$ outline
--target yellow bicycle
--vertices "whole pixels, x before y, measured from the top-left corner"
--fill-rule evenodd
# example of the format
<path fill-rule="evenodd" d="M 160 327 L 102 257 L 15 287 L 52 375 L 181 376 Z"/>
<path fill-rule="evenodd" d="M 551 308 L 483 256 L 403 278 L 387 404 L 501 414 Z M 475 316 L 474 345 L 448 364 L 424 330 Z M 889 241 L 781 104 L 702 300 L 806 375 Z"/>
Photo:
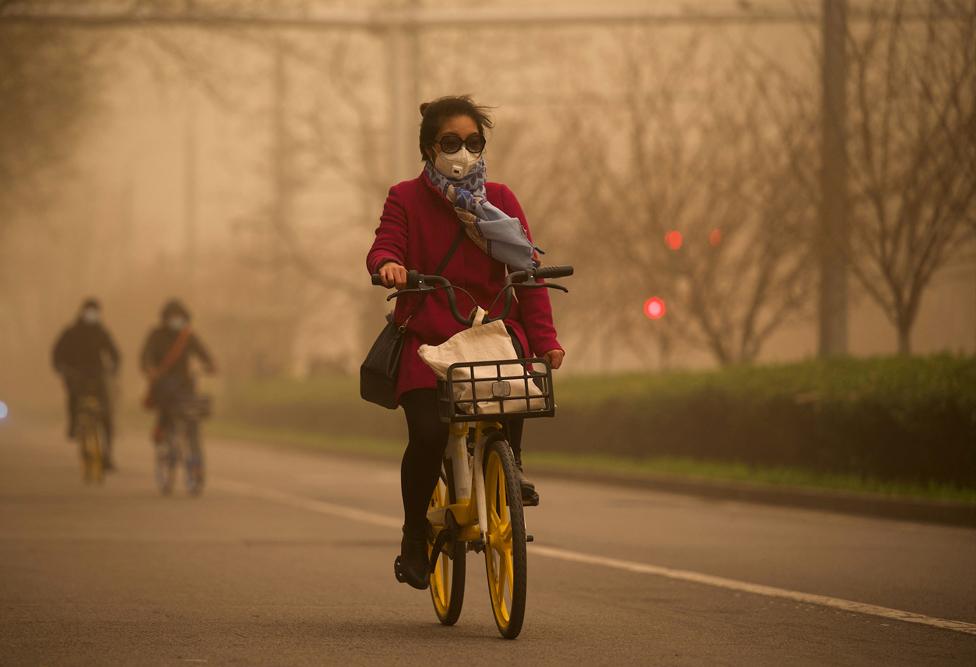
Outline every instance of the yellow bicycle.
<path fill-rule="evenodd" d="M 104 458 L 105 438 L 103 422 L 103 411 L 105 407 L 95 393 L 85 392 L 78 398 L 76 422 L 76 437 L 79 443 L 83 480 L 89 483 L 102 483 L 104 478 Z"/>
<path fill-rule="evenodd" d="M 438 383 L 440 418 L 451 426 L 440 477 L 431 497 L 428 513 L 429 587 L 436 616 L 442 624 L 452 625 L 458 621 L 463 606 L 467 551 L 484 552 L 489 593 L 495 623 L 502 637 L 513 639 L 520 635 L 525 615 L 527 591 L 527 543 L 534 539 L 526 533 L 518 472 L 504 425 L 506 418 L 553 417 L 555 412 L 551 367 L 541 358 L 514 359 L 456 363 L 448 368 L 446 381 Z M 510 311 L 515 288 L 547 288 L 568 291 L 560 285 L 535 281 L 539 278 L 555 278 L 573 275 L 572 267 L 564 266 L 512 272 L 495 301 L 504 294 L 505 305 L 500 315 L 483 321 L 504 319 Z M 408 272 L 407 287 L 389 296 L 389 300 L 405 294 L 445 289 L 453 316 L 462 324 L 471 325 L 474 317 L 464 318 L 458 311 L 453 286 L 445 277 Z M 512 394 L 512 384 L 524 386 L 524 393 Z M 398 560 L 395 564 L 395 575 L 403 582 Z M 383 284 L 378 275 L 373 275 L 373 284 Z M 529 383 L 536 388 L 529 398 Z"/>

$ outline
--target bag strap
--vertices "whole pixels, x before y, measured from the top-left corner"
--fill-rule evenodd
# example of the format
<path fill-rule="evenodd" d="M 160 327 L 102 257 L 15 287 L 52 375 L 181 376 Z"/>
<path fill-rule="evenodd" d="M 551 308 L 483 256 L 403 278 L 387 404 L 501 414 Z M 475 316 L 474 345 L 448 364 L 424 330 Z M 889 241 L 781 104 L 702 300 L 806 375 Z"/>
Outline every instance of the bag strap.
<path fill-rule="evenodd" d="M 181 330 L 179 334 L 165 354 L 160 364 L 151 375 L 151 380 L 154 381 L 167 373 L 182 355 L 186 348 L 192 333 L 188 325 Z"/>
<path fill-rule="evenodd" d="M 440 275 L 443 270 L 444 270 L 458 248 L 461 242 L 466 235 L 465 229 L 463 225 L 459 225 L 459 230 L 452 243 L 452 244 L 447 253 L 435 269 L 434 274 Z"/>
<path fill-rule="evenodd" d="M 460 224 L 458 233 L 455 237 L 449 249 L 438 265 L 434 270 L 434 274 L 440 275 L 447 265 L 457 250 L 466 234 L 464 226 Z M 404 332 L 408 323 L 419 311 L 428 295 L 426 293 L 421 296 L 420 301 L 399 327 L 400 333 Z"/>

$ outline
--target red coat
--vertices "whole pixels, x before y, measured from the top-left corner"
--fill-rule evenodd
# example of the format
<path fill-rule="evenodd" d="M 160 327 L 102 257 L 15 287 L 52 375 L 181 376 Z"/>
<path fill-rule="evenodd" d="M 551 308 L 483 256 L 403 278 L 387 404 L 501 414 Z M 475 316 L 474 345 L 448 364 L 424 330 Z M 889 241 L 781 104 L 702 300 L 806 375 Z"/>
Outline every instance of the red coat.
<path fill-rule="evenodd" d="M 368 270 L 374 274 L 387 259 L 423 273 L 433 273 L 450 248 L 459 230 L 460 223 L 452 206 L 422 173 L 418 178 L 399 183 L 390 189 L 375 239 L 366 260 Z M 401 360 L 396 399 L 411 389 L 436 387 L 436 376 L 416 353 L 421 344 L 439 345 L 464 328 L 451 315 L 445 292 L 440 290 L 428 295 L 421 308 L 408 323 Z M 488 257 L 466 235 L 442 273 L 448 280 L 470 292 L 485 309 L 505 283 L 506 265 Z M 518 298 L 505 322 L 515 332 L 525 350 L 537 356 L 561 347 L 556 337 L 548 289 L 524 289 L 516 291 Z M 531 239 L 524 212 L 514 194 L 503 184 L 487 182 L 486 193 L 489 201 L 507 214 L 519 219 Z M 394 314 L 396 321 L 401 324 L 416 307 L 420 295 L 407 295 L 398 299 Z M 457 290 L 458 309 L 464 316 L 473 306 L 467 296 Z M 495 316 L 501 312 L 503 304 L 501 298 L 490 313 Z"/>

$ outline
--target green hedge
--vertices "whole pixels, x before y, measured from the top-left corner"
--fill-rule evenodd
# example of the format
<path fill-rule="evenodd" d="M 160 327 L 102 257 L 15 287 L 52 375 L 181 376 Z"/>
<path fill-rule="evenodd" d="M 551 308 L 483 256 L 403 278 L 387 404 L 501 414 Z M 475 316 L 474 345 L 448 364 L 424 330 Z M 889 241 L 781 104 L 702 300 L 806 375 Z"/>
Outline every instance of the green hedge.
<path fill-rule="evenodd" d="M 537 450 L 585 454 L 603 454 L 641 458 L 670 456 L 758 465 L 786 466 L 906 482 L 938 482 L 976 488 L 976 358 L 945 356 L 920 358 L 852 359 L 770 366 L 743 367 L 701 372 L 680 372 L 607 376 L 568 376 L 556 379 L 557 419 L 532 421 L 527 428 L 527 446 Z M 336 435 L 403 437 L 402 415 L 361 402 L 355 379 L 337 378 L 301 382 L 277 380 L 239 386 L 231 395 L 227 408 L 235 419 L 260 426 L 319 431 Z"/>

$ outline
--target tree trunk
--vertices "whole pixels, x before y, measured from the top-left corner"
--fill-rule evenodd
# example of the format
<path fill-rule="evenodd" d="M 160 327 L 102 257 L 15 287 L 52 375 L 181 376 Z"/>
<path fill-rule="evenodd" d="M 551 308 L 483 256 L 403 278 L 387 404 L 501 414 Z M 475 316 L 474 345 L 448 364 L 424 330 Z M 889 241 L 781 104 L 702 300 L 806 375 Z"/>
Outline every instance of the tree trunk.
<path fill-rule="evenodd" d="M 658 336 L 658 366 L 659 370 L 669 370 L 671 367 L 671 340 L 669 336 L 664 334 Z"/>
<path fill-rule="evenodd" d="M 900 320 L 897 326 L 898 340 L 898 354 L 902 356 L 909 356 L 911 353 L 911 335 L 912 321 Z"/>

